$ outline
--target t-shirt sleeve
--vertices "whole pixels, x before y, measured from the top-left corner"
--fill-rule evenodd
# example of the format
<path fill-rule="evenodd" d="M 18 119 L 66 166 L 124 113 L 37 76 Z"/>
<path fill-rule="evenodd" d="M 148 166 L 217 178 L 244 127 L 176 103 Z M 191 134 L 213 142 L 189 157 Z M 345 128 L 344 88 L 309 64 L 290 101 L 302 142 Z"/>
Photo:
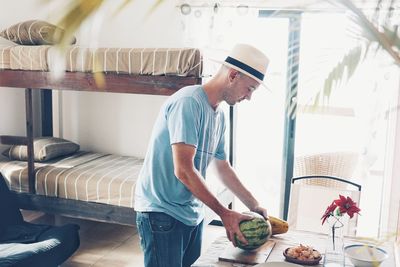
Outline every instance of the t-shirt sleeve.
<path fill-rule="evenodd" d="M 197 103 L 191 98 L 181 98 L 172 104 L 168 107 L 167 116 L 167 122 L 170 138 L 170 144 L 181 143 L 192 145 L 197 147 L 199 139 L 199 129 L 198 110 L 199 108 Z"/>

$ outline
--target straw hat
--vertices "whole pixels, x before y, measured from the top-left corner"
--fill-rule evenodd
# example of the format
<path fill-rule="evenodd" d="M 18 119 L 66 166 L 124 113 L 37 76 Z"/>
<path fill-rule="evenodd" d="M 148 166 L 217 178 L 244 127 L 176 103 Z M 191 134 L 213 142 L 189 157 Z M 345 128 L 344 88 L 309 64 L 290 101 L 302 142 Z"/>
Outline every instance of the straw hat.
<path fill-rule="evenodd" d="M 225 60 L 226 61 L 220 62 L 224 65 L 234 69 L 254 79 L 264 86 L 266 87 L 263 81 L 269 62 L 269 60 L 265 54 L 256 48 L 250 45 L 246 44 L 236 44 L 230 53 Z"/>

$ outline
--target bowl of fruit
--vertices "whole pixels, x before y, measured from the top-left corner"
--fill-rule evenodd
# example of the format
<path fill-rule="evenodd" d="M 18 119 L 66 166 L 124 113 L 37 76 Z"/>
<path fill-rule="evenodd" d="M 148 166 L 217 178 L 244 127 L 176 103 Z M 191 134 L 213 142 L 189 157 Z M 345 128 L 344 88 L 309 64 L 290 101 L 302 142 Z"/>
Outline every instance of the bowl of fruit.
<path fill-rule="evenodd" d="M 284 250 L 283 254 L 286 260 L 286 261 L 303 265 L 315 265 L 319 264 L 319 263 L 322 258 L 321 253 L 315 249 L 310 246 L 308 246 L 300 244 L 299 246 L 291 247 L 288 248 Z"/>

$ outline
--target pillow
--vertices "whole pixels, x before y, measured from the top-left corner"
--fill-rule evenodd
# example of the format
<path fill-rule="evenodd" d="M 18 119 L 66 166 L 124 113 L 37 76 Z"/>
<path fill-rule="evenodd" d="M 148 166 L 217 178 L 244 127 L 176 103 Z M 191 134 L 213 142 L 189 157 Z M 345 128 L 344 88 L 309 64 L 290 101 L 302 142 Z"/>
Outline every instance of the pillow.
<path fill-rule="evenodd" d="M 42 137 L 38 138 L 34 138 L 34 161 L 39 162 L 44 162 L 54 158 L 71 154 L 79 150 L 79 145 L 70 141 L 64 139 L 52 137 Z M 14 145 L 2 153 L 6 156 L 11 160 L 27 160 L 27 147 L 23 145 Z"/>
<path fill-rule="evenodd" d="M 2 37 L 21 45 L 50 45 L 57 44 L 64 33 L 64 30 L 54 25 L 44 21 L 38 20 L 30 20 L 13 25 L 4 30 L 0 32 L 0 37 Z M 75 44 L 76 40 L 74 36 L 70 44 Z"/>

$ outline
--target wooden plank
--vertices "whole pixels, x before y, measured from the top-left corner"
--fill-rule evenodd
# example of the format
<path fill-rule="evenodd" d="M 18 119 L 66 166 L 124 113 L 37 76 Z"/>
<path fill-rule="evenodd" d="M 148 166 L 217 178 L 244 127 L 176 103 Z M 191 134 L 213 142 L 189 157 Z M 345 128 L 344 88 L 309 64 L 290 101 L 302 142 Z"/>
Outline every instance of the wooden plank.
<path fill-rule="evenodd" d="M 0 143 L 6 145 L 27 145 L 28 141 L 28 138 L 24 136 L 17 136 L 3 135 L 1 136 L 0 137 Z"/>
<path fill-rule="evenodd" d="M 55 214 L 77 218 L 88 219 L 92 220 L 112 223 L 116 223 L 124 225 L 136 225 L 136 213 L 133 208 L 116 206 L 114 205 L 68 199 L 25 193 L 21 193 L 13 192 L 16 196 L 18 200 L 18 204 L 21 209 L 36 210 L 51 214 Z"/>
<path fill-rule="evenodd" d="M 63 78 L 56 81 L 52 79 L 50 72 L 19 70 L 0 70 L 0 86 L 6 87 L 27 88 L 39 89 L 48 88 L 60 90 L 89 91 L 121 93 L 147 94 L 154 95 L 170 95 L 185 86 L 196 84 L 201 84 L 201 78 L 191 77 L 165 76 L 154 76 L 134 75 L 111 73 L 104 74 L 105 84 L 105 88 L 99 88 L 95 81 L 93 73 L 75 72 L 66 72 Z"/>
<path fill-rule="evenodd" d="M 30 89 L 25 89 L 25 93 L 26 115 L 26 126 L 27 142 L 28 168 L 28 172 L 29 192 L 34 193 L 35 193 L 35 176 L 34 157 L 33 134 L 33 111 L 32 94 L 32 90 Z"/>
<path fill-rule="evenodd" d="M 256 250 L 247 251 L 233 246 L 230 242 L 222 254 L 219 258 L 219 260 L 224 261 L 242 264 L 254 265 L 266 262 L 268 257 L 275 245 L 275 241 L 270 240 Z"/>
<path fill-rule="evenodd" d="M 53 129 L 52 98 L 52 90 L 48 89 L 42 89 L 41 91 L 40 89 L 41 107 L 41 130 L 42 136 L 53 136 Z"/>

